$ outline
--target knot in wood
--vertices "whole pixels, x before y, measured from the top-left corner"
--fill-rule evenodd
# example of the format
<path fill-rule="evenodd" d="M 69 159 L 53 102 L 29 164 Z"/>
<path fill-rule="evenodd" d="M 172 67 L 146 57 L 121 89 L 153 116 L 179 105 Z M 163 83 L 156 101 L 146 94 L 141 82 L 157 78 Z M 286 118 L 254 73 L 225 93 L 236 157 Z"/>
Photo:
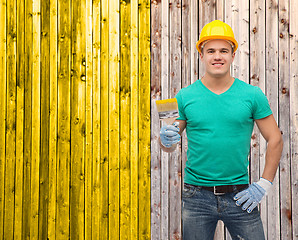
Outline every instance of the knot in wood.
<path fill-rule="evenodd" d="M 282 89 L 282 94 L 286 94 L 287 93 L 287 89 L 285 88 Z"/>

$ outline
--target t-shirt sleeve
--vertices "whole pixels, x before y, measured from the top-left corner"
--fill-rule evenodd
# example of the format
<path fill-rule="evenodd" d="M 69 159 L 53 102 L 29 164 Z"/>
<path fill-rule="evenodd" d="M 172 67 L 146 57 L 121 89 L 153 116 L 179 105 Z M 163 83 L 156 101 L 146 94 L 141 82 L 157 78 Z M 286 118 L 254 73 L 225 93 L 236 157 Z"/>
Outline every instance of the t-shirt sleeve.
<path fill-rule="evenodd" d="M 267 98 L 260 88 L 259 87 L 255 87 L 255 92 L 253 110 L 253 119 L 261 119 L 266 117 L 272 114 L 272 110 L 271 109 Z"/>
<path fill-rule="evenodd" d="M 182 90 L 180 90 L 176 96 L 175 98 L 177 99 L 179 114 L 179 118 L 178 116 L 177 120 L 186 120 L 186 118 L 183 105 L 182 96 Z"/>

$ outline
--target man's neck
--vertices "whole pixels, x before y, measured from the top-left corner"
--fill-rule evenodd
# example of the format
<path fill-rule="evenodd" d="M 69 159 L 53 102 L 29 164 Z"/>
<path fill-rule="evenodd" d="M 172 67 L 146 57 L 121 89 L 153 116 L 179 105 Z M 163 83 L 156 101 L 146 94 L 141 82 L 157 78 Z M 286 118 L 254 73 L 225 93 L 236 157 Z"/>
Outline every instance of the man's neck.
<path fill-rule="evenodd" d="M 216 92 L 220 93 L 225 91 L 230 88 L 234 81 L 234 78 L 230 75 L 229 75 L 222 77 L 213 77 L 207 74 L 205 74 L 202 78 L 201 80 L 204 85 L 209 89 L 215 92 Z"/>

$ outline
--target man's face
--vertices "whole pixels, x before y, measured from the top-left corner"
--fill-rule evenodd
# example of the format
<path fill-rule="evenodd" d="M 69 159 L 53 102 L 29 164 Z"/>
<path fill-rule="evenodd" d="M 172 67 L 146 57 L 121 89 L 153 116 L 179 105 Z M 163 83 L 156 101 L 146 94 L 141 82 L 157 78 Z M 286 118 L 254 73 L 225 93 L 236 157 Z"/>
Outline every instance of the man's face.
<path fill-rule="evenodd" d="M 232 53 L 232 49 L 231 45 L 227 41 L 218 39 L 214 39 L 216 40 L 211 40 L 207 42 L 204 46 L 200 55 L 201 60 L 204 64 L 206 69 L 206 74 L 210 75 L 212 77 L 223 77 L 230 73 L 230 66 L 234 59 L 236 53 Z"/>

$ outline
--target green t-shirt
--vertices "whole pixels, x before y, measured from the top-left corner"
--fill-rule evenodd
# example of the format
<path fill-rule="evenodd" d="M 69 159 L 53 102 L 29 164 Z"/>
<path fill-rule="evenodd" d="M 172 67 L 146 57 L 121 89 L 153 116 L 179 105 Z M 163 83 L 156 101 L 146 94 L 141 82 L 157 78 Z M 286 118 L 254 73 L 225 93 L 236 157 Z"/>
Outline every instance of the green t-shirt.
<path fill-rule="evenodd" d="M 190 184 L 202 186 L 212 186 L 225 185 L 246 184 L 249 182 L 248 169 L 248 156 L 250 149 L 250 142 L 254 124 L 254 119 L 259 119 L 264 118 L 272 114 L 268 101 L 266 97 L 259 87 L 250 85 L 236 78 L 231 87 L 225 92 L 219 95 L 212 92 L 199 80 L 185 88 L 181 89 L 176 96 L 179 108 L 180 120 L 186 120 L 186 132 L 188 140 L 187 160 L 185 170 L 184 182 Z"/>

